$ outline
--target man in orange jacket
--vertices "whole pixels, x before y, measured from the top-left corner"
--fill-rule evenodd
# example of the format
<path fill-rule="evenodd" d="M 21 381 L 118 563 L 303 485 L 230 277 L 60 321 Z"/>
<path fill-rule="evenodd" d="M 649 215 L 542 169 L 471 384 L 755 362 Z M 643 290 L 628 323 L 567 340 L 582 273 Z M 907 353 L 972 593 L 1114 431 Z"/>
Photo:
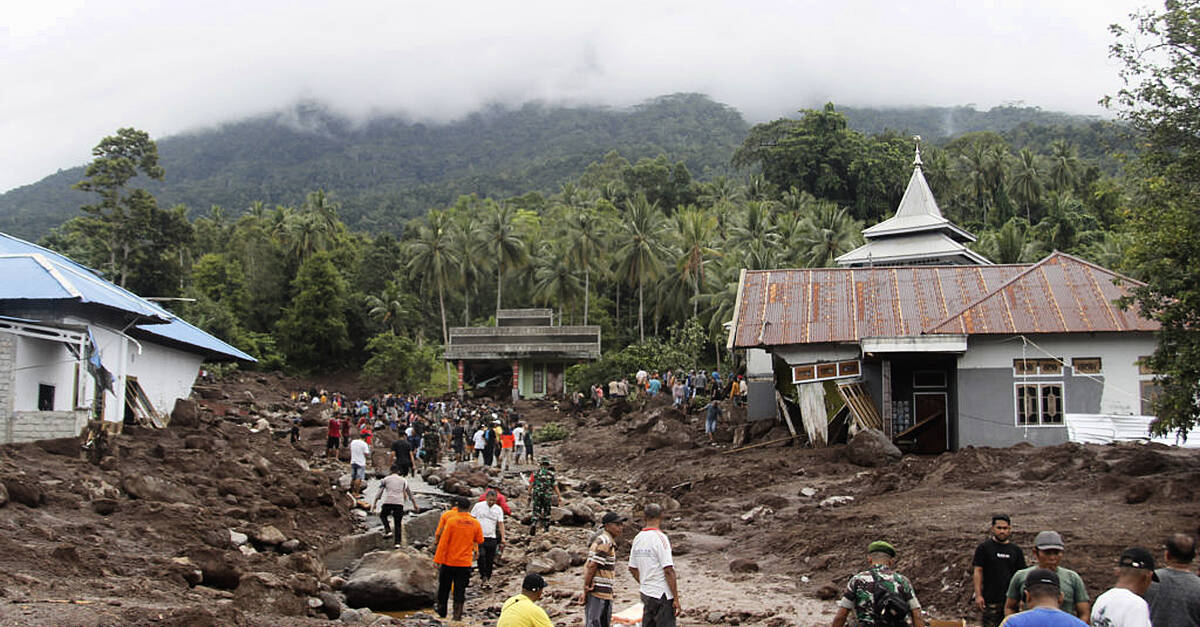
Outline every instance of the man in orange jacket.
<path fill-rule="evenodd" d="M 466 588 L 469 582 L 473 561 L 478 545 L 484 541 L 481 525 L 469 512 L 472 504 L 469 498 L 460 496 L 454 499 L 454 510 L 443 515 L 436 533 L 437 543 L 434 562 L 439 565 L 439 577 L 436 610 L 439 616 L 444 619 L 447 614 L 447 604 L 452 586 L 454 595 L 453 620 L 458 621 L 462 619 Z"/>

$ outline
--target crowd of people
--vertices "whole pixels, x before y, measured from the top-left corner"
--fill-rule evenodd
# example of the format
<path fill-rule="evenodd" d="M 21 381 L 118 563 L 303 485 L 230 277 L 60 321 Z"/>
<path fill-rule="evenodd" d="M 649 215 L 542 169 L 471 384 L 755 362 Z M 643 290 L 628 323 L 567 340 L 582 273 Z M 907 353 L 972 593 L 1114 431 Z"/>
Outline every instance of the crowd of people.
<path fill-rule="evenodd" d="M 606 383 L 600 382 L 591 384 L 586 391 L 578 390 L 571 395 L 572 410 L 576 412 L 588 407 L 597 408 L 604 407 L 606 402 L 618 399 L 633 401 L 646 397 L 655 397 L 661 394 L 670 394 L 674 406 L 685 411 L 690 411 L 690 403 L 697 397 L 714 400 L 731 399 L 736 405 L 744 405 L 748 391 L 743 375 L 723 374 L 717 371 L 707 372 L 703 370 L 668 370 L 663 373 L 641 369 L 633 375 L 633 383 L 629 382 L 629 377 L 615 378 Z"/>
<path fill-rule="evenodd" d="M 1200 626 L 1200 579 L 1195 570 L 1196 545 L 1194 537 L 1176 533 L 1164 542 L 1161 555 L 1165 566 L 1158 568 L 1151 550 L 1136 546 L 1125 548 L 1115 560 L 1115 584 L 1092 602 L 1080 574 L 1061 565 L 1067 548 L 1060 533 L 1052 530 L 1039 531 L 1033 542 L 1034 565 L 1027 565 L 1023 550 L 1013 542 L 1011 518 L 1003 513 L 992 516 L 989 537 L 976 547 L 972 562 L 973 598 L 984 627 L 1066 627 L 1089 624 L 1098 627 L 1195 627 Z M 878 540 L 867 547 L 869 568 L 852 576 L 839 600 L 832 627 L 843 627 L 852 615 L 860 626 L 887 627 L 906 625 L 911 618 L 912 627 L 923 627 L 925 623 L 912 582 L 893 569 L 897 554 L 894 545 Z"/>

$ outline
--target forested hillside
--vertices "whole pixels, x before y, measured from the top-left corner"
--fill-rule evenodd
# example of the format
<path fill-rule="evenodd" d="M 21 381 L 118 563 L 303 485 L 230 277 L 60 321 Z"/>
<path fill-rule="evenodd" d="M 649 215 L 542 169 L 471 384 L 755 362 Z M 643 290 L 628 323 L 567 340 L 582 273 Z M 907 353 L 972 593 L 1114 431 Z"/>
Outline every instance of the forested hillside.
<path fill-rule="evenodd" d="M 231 216 L 241 215 L 256 200 L 270 206 L 301 204 L 307 191 L 321 188 L 341 204 L 342 217 L 350 228 L 397 232 L 405 220 L 468 193 L 501 198 L 532 192 L 551 193 L 608 152 L 615 151 L 632 161 L 664 155 L 672 162 L 683 161 L 692 177 L 701 180 L 732 174 L 730 159 L 750 128 L 738 111 L 698 94 L 678 94 L 654 99 L 628 110 L 587 107 L 555 107 L 532 104 L 516 109 L 493 107 L 451 124 L 427 125 L 392 116 L 377 116 L 359 123 L 332 112 L 318 103 L 301 103 L 287 111 L 159 140 L 159 152 L 166 175 L 162 181 L 143 182 L 163 207 L 185 204 L 194 218 L 219 205 Z M 966 131 L 1012 131 L 1015 148 L 1070 133 L 1083 157 L 1094 158 L 1110 153 L 1110 123 L 1028 107 L 1000 107 L 981 112 L 969 107 L 892 109 L 839 108 L 854 129 L 870 134 L 890 129 L 906 135 L 918 133 L 935 144 Z M 36 239 L 75 214 L 88 197 L 70 187 L 84 176 L 82 166 L 61 171 L 39 182 L 0 195 L 0 230 Z"/>
<path fill-rule="evenodd" d="M 397 231 L 405 220 L 469 192 L 505 198 L 532 191 L 550 192 L 613 149 L 634 160 L 663 154 L 684 162 L 694 176 L 707 177 L 730 173 L 729 158 L 749 127 L 738 111 L 697 94 L 681 94 L 659 97 L 627 110 L 587 107 L 555 107 L 531 104 L 515 109 L 492 107 L 452 123 L 441 125 L 415 123 L 400 117 L 377 116 L 360 123 L 335 113 L 318 103 L 301 103 L 290 110 L 159 140 L 159 153 L 166 175 L 163 181 L 141 181 L 163 206 L 185 204 L 195 213 L 205 213 L 215 204 L 238 216 L 255 200 L 271 206 L 299 204 L 309 190 L 324 189 L 340 202 L 345 223 L 354 228 Z M 70 188 L 83 177 L 83 167 L 75 167 L 0 196 L 0 230 L 35 239 L 77 213 L 88 196 Z"/>

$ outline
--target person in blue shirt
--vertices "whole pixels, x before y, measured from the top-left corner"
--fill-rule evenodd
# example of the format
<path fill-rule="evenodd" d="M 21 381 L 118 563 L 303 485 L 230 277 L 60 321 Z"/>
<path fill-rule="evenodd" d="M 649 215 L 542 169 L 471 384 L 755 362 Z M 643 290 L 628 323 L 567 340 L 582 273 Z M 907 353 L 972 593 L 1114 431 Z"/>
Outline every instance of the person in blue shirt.
<path fill-rule="evenodd" d="M 1088 625 L 1079 618 L 1061 610 L 1059 606 L 1062 600 L 1058 575 L 1054 571 L 1038 568 L 1029 572 L 1025 578 L 1024 599 L 1026 610 L 1006 617 L 1000 627 L 1080 627 Z"/>

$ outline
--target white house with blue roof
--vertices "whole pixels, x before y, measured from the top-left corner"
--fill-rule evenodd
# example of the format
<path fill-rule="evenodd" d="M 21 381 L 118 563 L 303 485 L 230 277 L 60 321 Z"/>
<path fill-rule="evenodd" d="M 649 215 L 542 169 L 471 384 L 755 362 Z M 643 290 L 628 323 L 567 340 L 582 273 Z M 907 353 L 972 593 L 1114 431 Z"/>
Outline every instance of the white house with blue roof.
<path fill-rule="evenodd" d="M 0 443 L 78 436 L 93 413 L 107 421 L 121 424 L 125 419 L 158 422 L 171 411 L 176 400 L 188 397 L 204 361 L 255 361 L 253 357 L 191 325 L 160 306 L 101 278 L 96 272 L 46 248 L 0 233 Z"/>

